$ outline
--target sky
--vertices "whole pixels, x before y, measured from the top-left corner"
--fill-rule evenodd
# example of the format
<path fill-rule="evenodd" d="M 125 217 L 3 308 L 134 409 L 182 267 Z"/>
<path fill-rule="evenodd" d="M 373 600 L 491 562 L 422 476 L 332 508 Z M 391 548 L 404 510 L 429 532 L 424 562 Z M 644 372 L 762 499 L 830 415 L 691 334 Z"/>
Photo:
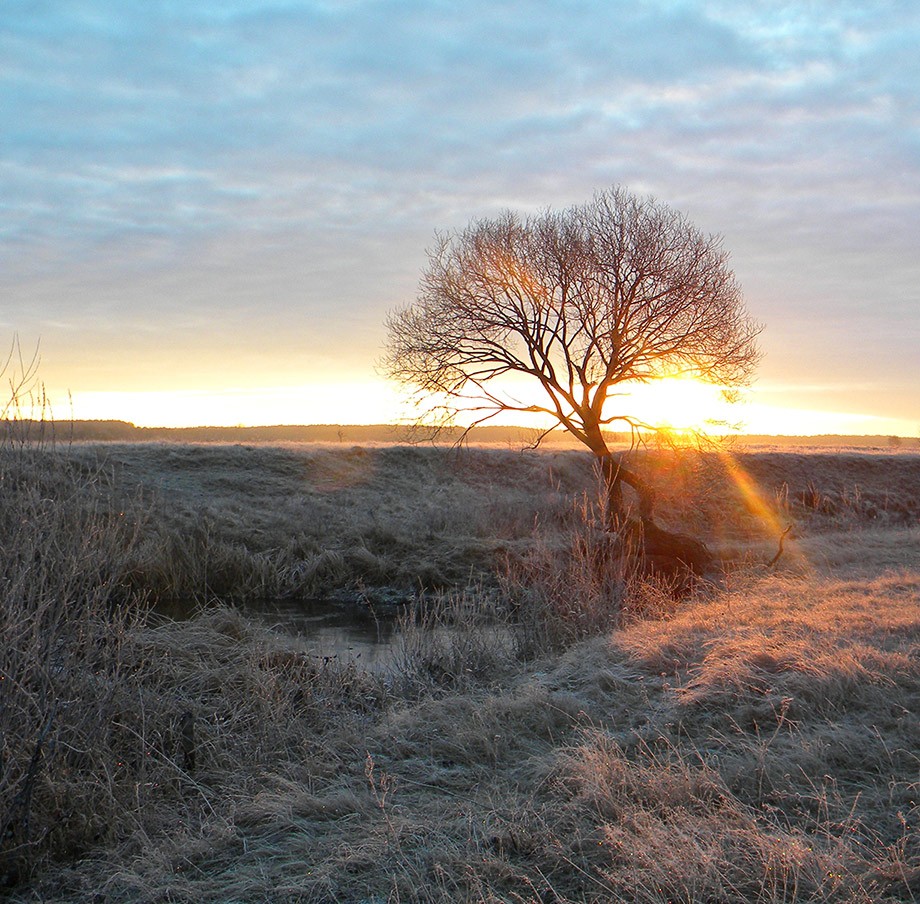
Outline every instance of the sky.
<path fill-rule="evenodd" d="M 39 373 L 56 418 L 117 418 L 144 425 L 392 422 L 405 414 L 399 390 L 379 372 L 387 312 L 413 300 L 433 237 L 510 208 L 525 214 L 587 202 L 598 191 L 618 184 L 681 210 L 704 232 L 721 234 L 751 315 L 764 325 L 759 376 L 738 414 L 751 433 L 920 435 L 920 4 L 913 0 L 685 0 L 464 0 L 194 0 L 5 0 L 0 8 L 0 345 L 18 340 L 27 357 L 40 349 Z"/>

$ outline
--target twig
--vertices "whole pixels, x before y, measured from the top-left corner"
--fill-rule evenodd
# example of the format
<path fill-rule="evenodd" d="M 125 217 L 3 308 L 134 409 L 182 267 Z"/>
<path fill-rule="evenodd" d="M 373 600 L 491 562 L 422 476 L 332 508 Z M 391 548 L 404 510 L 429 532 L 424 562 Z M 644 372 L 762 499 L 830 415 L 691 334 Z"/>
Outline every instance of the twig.
<path fill-rule="evenodd" d="M 44 742 L 51 728 L 56 712 L 56 704 L 52 709 L 38 738 L 27 770 L 21 787 L 12 800 L 6 821 L 0 834 L 0 844 L 17 835 L 17 828 L 21 830 L 23 843 L 28 843 L 29 829 L 29 814 L 32 794 L 42 757 Z"/>
<path fill-rule="evenodd" d="M 794 524 L 789 524 L 789 526 L 784 530 L 780 536 L 778 550 L 774 557 L 767 563 L 766 568 L 772 568 L 777 563 L 783 554 L 784 550 L 784 543 L 786 536 L 790 533 L 793 528 Z"/>

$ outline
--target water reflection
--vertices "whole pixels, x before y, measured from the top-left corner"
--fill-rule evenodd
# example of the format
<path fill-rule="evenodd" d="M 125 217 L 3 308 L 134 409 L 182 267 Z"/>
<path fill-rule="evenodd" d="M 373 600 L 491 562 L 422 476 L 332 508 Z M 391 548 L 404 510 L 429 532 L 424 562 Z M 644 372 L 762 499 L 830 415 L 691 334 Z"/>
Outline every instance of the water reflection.
<path fill-rule="evenodd" d="M 392 660 L 398 635 L 395 613 L 389 610 L 381 614 L 361 606 L 335 604 L 325 600 L 264 600 L 255 602 L 250 601 L 239 607 L 245 615 L 259 619 L 272 628 L 284 631 L 301 638 L 306 650 L 317 657 L 346 663 L 353 662 L 363 667 L 373 669 L 388 665 Z M 154 610 L 158 615 L 177 620 L 187 619 L 197 611 L 196 605 L 179 601 L 157 603 Z"/>
<path fill-rule="evenodd" d="M 317 656 L 347 662 L 355 661 L 366 668 L 380 667 L 391 661 L 398 632 L 394 614 L 380 615 L 362 607 L 334 605 L 324 601 L 308 601 L 278 600 L 246 605 L 247 614 L 255 615 L 270 625 L 302 638 L 306 648 Z"/>

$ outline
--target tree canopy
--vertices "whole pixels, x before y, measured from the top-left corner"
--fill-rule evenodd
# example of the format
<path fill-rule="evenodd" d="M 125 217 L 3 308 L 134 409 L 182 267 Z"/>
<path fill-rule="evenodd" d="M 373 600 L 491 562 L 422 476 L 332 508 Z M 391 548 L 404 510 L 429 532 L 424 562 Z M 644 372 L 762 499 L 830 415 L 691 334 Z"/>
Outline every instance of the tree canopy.
<path fill-rule="evenodd" d="M 416 301 L 391 313 L 387 320 L 388 337 L 384 364 L 390 375 L 428 401 L 428 414 L 469 411 L 477 424 L 508 410 L 545 414 L 554 426 L 561 425 L 600 457 L 609 454 L 603 432 L 617 421 L 636 426 L 641 413 L 621 410 L 612 403 L 620 384 L 655 380 L 669 375 L 690 375 L 728 388 L 748 383 L 759 358 L 756 339 L 760 327 L 749 317 L 720 236 L 702 234 L 683 214 L 650 198 L 641 198 L 617 186 L 596 196 L 587 204 L 525 217 L 508 211 L 494 219 L 481 219 L 454 233 L 439 236 L 429 255 Z M 538 401 L 516 400 L 502 381 L 511 376 L 529 378 L 542 389 Z"/>

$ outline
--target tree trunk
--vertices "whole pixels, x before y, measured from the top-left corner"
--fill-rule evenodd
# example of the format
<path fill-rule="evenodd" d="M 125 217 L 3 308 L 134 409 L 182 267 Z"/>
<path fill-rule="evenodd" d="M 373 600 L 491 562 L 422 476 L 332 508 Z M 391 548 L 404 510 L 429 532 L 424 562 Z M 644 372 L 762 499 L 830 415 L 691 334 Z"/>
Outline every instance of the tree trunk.
<path fill-rule="evenodd" d="M 614 529 L 626 519 L 627 515 L 623 495 L 622 486 L 624 482 L 633 488 L 638 498 L 640 520 L 652 520 L 655 498 L 655 494 L 651 487 L 634 472 L 624 466 L 622 459 L 617 459 L 608 452 L 600 457 L 602 475 L 605 483 L 607 500 L 607 529 Z"/>
<path fill-rule="evenodd" d="M 615 531 L 625 517 L 624 500 L 619 465 L 608 452 L 607 454 L 599 457 L 606 495 L 604 515 L 606 529 Z"/>
<path fill-rule="evenodd" d="M 705 543 L 687 535 L 668 531 L 658 526 L 654 520 L 655 492 L 641 477 L 608 452 L 600 458 L 606 493 L 606 528 L 625 539 L 624 548 L 639 559 L 643 570 L 672 576 L 692 574 L 701 575 L 712 563 L 713 557 Z M 632 487 L 638 497 L 638 518 L 630 517 L 625 506 L 622 486 L 623 482 Z"/>

